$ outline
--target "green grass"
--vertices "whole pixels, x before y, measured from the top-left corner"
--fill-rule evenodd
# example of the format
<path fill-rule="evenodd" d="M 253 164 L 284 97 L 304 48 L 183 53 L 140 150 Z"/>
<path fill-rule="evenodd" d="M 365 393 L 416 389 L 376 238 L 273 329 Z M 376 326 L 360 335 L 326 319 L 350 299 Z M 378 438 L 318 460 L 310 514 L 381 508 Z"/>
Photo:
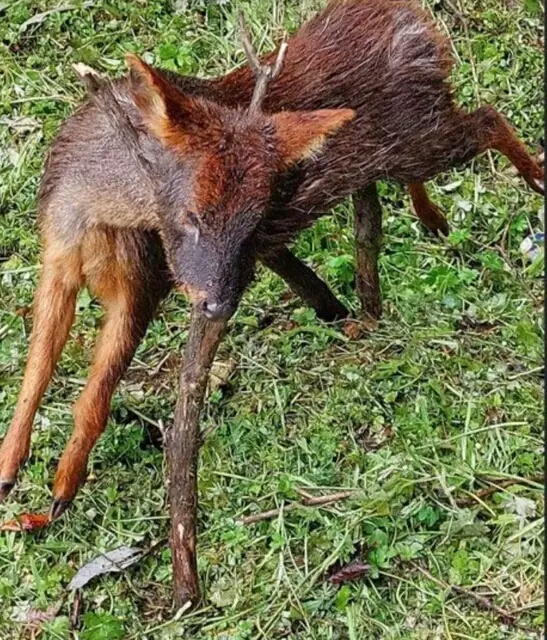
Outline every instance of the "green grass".
<path fill-rule="evenodd" d="M 429 191 L 449 216 L 453 232 L 447 243 L 430 239 L 411 215 L 406 194 L 393 185 L 383 185 L 385 247 L 380 264 L 385 313 L 377 331 L 352 342 L 285 293 L 284 283 L 264 270 L 244 300 L 218 358 L 238 361 L 228 388 L 213 392 L 204 411 L 203 427 L 217 427 L 203 447 L 200 467 L 199 566 L 205 597 L 203 608 L 177 620 L 170 606 L 171 575 L 169 549 L 163 546 L 126 572 L 102 577 L 83 589 L 82 629 L 70 636 L 71 596 L 41 637 L 241 639 L 270 638 L 327 639 L 514 639 L 539 637 L 542 626 L 543 494 L 541 484 L 525 481 L 542 470 L 542 262 L 525 262 L 518 247 L 529 232 L 540 230 L 541 203 L 498 156 L 483 156 L 467 168 L 440 176 Z M 59 5 L 56 0 L 7 0 L 0 12 L 0 435 L 10 422 L 25 362 L 31 320 L 16 311 L 31 304 L 39 266 L 36 193 L 47 143 L 84 94 L 69 65 L 80 60 L 111 74 L 122 74 L 124 51 L 146 52 L 153 62 L 188 73 L 211 74 L 227 71 L 243 59 L 233 25 L 237 6 L 244 7 L 258 43 L 266 50 L 285 28 L 294 29 L 319 3 L 314 1 L 192 2 L 179 14 L 169 2 L 116 0 L 49 14 L 39 23 L 20 29 L 31 16 Z M 148 546 L 165 538 L 168 528 L 161 452 L 147 444 L 147 423 L 171 420 L 176 388 L 176 369 L 187 333 L 188 305 L 174 294 L 161 309 L 115 398 L 109 427 L 93 454 L 88 482 L 66 517 L 38 535 L 0 533 L 0 638 L 14 639 L 24 632 L 16 616 L 30 606 L 45 610 L 60 599 L 77 567 L 101 552 L 125 544 Z M 532 148 L 542 137 L 543 111 L 542 18 L 534 1 L 459 0 L 429 3 L 441 26 L 450 30 L 458 60 L 453 78 L 461 103 L 469 109 L 488 101 L 504 112 Z M 83 293 L 73 333 L 36 420 L 31 457 L 10 500 L 0 507 L 0 519 L 47 508 L 55 466 L 71 429 L 70 408 L 82 388 L 101 315 L 98 305 Z M 297 249 L 355 311 L 351 206 L 346 204 L 299 239 Z M 314 494 L 358 487 L 356 496 L 328 508 L 298 508 L 262 524 L 239 526 L 236 518 L 298 500 L 301 487 Z M 446 589 L 418 570 L 417 565 L 446 583 L 480 593 L 516 617 L 518 624 L 507 623 L 469 597 Z M 368 576 L 338 588 L 326 579 L 331 570 L 357 557 L 372 565 Z M 479 500 L 472 496 L 492 485 L 485 478 L 522 479 Z"/>

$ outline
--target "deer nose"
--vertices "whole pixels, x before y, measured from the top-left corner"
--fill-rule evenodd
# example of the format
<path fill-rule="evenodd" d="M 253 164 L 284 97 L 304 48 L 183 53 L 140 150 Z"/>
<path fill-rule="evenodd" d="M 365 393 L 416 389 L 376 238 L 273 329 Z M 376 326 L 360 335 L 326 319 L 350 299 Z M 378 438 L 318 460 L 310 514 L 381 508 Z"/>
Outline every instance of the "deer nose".
<path fill-rule="evenodd" d="M 214 321 L 226 320 L 230 318 L 233 312 L 231 305 L 227 303 L 221 303 L 211 300 L 203 299 L 200 304 L 200 312 L 208 319 Z"/>

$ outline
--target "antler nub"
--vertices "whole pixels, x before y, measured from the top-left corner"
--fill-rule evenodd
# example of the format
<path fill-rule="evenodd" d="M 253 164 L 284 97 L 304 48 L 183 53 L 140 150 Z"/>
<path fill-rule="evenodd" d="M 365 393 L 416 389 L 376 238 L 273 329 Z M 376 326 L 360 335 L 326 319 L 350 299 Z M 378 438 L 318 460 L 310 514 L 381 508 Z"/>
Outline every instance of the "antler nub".
<path fill-rule="evenodd" d="M 261 64 L 260 60 L 251 42 L 250 36 L 242 12 L 240 12 L 238 18 L 240 30 L 240 35 L 247 59 L 256 77 L 256 82 L 253 94 L 249 108 L 249 113 L 255 113 L 260 111 L 262 103 L 265 97 L 269 83 L 275 80 L 280 74 L 282 70 L 287 52 L 288 46 L 287 42 L 282 42 L 279 49 L 275 63 L 273 66 Z"/>

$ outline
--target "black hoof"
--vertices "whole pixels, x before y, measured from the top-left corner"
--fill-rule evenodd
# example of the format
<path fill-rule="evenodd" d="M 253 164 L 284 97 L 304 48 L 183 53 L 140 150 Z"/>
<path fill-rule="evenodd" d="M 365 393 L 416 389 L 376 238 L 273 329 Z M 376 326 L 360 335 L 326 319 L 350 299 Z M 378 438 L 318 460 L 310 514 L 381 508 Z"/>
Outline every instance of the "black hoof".
<path fill-rule="evenodd" d="M 450 228 L 447 222 L 445 220 L 439 227 L 438 231 L 439 231 L 442 236 L 447 237 L 449 236 L 450 232 Z"/>
<path fill-rule="evenodd" d="M 54 500 L 51 505 L 49 513 L 49 519 L 52 521 L 58 518 L 64 514 L 64 513 L 72 503 L 72 500 Z"/>
<path fill-rule="evenodd" d="M 544 179 L 540 179 L 534 178 L 533 180 L 533 184 L 531 184 L 532 188 L 538 193 L 541 195 L 545 195 L 544 183 Z"/>
<path fill-rule="evenodd" d="M 448 223 L 444 218 L 435 223 L 427 224 L 423 222 L 424 225 L 433 236 L 437 237 L 447 237 L 450 233 L 450 229 Z"/>
<path fill-rule="evenodd" d="M 15 484 L 15 481 L 5 480 L 0 480 L 0 502 L 2 502 L 8 495 L 11 491 Z"/>

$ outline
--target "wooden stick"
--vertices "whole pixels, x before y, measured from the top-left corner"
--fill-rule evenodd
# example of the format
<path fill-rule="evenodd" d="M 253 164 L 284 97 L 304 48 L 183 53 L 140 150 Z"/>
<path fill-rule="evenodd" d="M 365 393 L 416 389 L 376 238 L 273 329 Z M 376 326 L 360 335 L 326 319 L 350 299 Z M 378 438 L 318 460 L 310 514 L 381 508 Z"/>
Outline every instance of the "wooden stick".
<path fill-rule="evenodd" d="M 71 608 L 70 623 L 72 630 L 78 630 L 80 627 L 80 617 L 82 601 L 82 589 L 76 589 L 75 595 L 73 603 Z"/>
<path fill-rule="evenodd" d="M 356 283 L 357 293 L 361 303 L 361 307 L 364 315 L 376 320 L 380 318 L 382 310 L 379 274 L 378 269 L 378 260 L 381 249 L 382 227 L 382 208 L 378 197 L 376 184 L 372 184 L 367 187 L 358 191 L 353 195 L 354 209 L 354 227 L 356 243 L 357 262 Z"/>
<path fill-rule="evenodd" d="M 171 546 L 174 581 L 174 600 L 178 609 L 190 602 L 195 605 L 200 597 L 196 553 L 197 487 L 197 466 L 200 443 L 199 420 L 207 385 L 208 377 L 218 346 L 225 332 L 227 322 L 212 322 L 203 317 L 199 312 L 193 309 L 187 345 L 186 346 L 173 427 L 167 434 L 166 445 L 169 480 L 169 492 L 171 523 L 170 542 Z"/>
<path fill-rule="evenodd" d="M 480 490 L 473 494 L 470 494 L 468 498 L 461 498 L 454 500 L 458 506 L 467 506 L 475 503 L 479 500 L 489 497 L 493 494 L 515 485 L 530 483 L 544 484 L 545 479 L 543 474 L 537 474 L 527 478 L 478 478 L 482 481 L 492 483 L 492 486 Z"/>
<path fill-rule="evenodd" d="M 357 488 L 323 496 L 309 497 L 305 497 L 301 503 L 297 502 L 290 503 L 279 508 L 244 517 L 238 520 L 238 524 L 247 525 L 263 521 L 277 517 L 282 512 L 288 512 L 303 506 L 325 506 L 345 499 L 353 496 L 358 492 Z"/>
<path fill-rule="evenodd" d="M 276 60 L 273 66 L 267 65 L 262 65 L 258 56 L 252 44 L 250 35 L 245 22 L 243 13 L 240 12 L 238 18 L 241 39 L 248 62 L 254 73 L 256 80 L 255 86 L 249 109 L 249 113 L 255 113 L 260 111 L 262 103 L 265 97 L 269 83 L 274 81 L 278 77 L 282 70 L 288 49 L 288 45 L 285 41 L 280 45 Z"/>

